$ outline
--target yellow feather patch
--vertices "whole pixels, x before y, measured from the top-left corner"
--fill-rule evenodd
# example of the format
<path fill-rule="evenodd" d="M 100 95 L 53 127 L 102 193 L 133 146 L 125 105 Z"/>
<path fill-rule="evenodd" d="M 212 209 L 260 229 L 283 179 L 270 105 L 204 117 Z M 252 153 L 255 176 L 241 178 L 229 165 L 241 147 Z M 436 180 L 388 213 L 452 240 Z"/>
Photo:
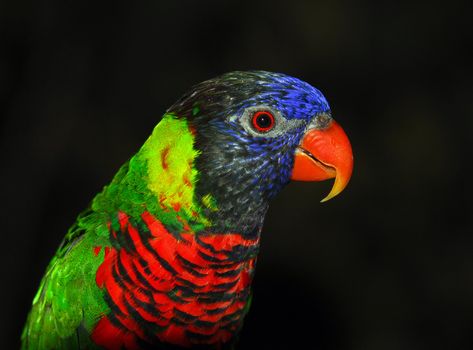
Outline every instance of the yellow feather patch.
<path fill-rule="evenodd" d="M 177 118 L 167 113 L 155 128 L 152 134 L 143 146 L 142 153 L 147 162 L 148 174 L 148 187 L 156 196 L 159 202 L 166 207 L 181 208 L 190 216 L 195 209 L 193 202 L 194 187 L 198 170 L 193 169 L 192 165 L 199 152 L 195 150 L 193 146 L 194 142 L 193 136 L 190 131 L 186 120 Z"/>

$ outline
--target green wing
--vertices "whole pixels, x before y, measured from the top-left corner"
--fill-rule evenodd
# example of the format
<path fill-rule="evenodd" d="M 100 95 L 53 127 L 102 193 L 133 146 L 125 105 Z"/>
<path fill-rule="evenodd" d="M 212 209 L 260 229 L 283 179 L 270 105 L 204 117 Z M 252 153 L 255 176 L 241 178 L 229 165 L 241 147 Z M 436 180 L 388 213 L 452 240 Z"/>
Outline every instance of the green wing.
<path fill-rule="evenodd" d="M 96 256 L 94 248 L 109 245 L 107 224 L 95 213 L 88 211 L 79 217 L 76 223 L 69 231 L 55 256 L 49 265 L 34 299 L 32 307 L 22 334 L 22 349 L 76 349 L 93 348 L 88 335 L 99 318 L 108 311 L 102 292 L 95 284 L 95 274 L 104 257 L 104 248 Z"/>

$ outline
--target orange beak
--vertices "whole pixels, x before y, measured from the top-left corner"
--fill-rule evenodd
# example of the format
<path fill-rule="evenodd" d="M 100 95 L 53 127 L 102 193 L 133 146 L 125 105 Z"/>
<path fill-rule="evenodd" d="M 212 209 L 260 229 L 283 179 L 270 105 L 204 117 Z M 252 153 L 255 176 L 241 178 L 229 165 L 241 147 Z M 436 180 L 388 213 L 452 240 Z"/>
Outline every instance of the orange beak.
<path fill-rule="evenodd" d="M 335 178 L 334 184 L 330 192 L 321 202 L 327 201 L 342 192 L 349 182 L 353 168 L 353 158 L 351 145 L 344 131 L 338 123 L 332 120 L 327 128 L 323 129 L 311 129 L 307 130 L 300 143 L 296 151 L 294 165 L 291 177 L 292 180 L 307 181 L 320 181 Z"/>

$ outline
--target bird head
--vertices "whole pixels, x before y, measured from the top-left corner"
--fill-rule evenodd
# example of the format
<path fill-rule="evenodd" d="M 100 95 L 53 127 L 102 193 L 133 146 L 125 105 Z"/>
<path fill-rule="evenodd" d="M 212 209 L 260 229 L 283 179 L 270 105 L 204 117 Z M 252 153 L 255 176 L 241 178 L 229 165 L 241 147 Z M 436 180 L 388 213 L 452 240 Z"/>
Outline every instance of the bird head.
<path fill-rule="evenodd" d="M 328 102 L 319 90 L 300 80 L 283 74 L 260 71 L 228 73 L 199 84 L 168 109 L 167 113 L 187 120 L 190 129 L 194 136 L 194 146 L 199 154 L 195 161 L 198 174 L 195 194 L 200 202 L 212 197 L 216 204 L 206 211 L 219 230 L 246 227 L 249 231 L 260 228 L 268 203 L 290 180 L 319 181 L 335 178 L 334 184 L 325 201 L 337 195 L 346 187 L 352 172 L 353 160 L 350 142 L 341 127 L 333 120 Z"/>

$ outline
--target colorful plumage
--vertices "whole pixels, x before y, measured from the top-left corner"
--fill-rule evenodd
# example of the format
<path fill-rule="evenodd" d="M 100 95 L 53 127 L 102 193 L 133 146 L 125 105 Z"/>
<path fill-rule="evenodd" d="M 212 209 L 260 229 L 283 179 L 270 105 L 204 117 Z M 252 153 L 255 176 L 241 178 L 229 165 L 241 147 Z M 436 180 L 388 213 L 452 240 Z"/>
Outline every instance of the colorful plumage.
<path fill-rule="evenodd" d="M 297 79 L 282 74 L 255 71 L 228 73 L 198 85 L 170 107 L 141 149 L 120 169 L 110 184 L 94 198 L 89 209 L 80 215 L 68 233 L 50 264 L 38 290 L 22 336 L 22 349 L 129 349 L 203 346 L 218 349 L 233 345 L 251 301 L 250 286 L 254 271 L 263 221 L 269 202 L 291 180 L 316 181 L 335 178 L 335 183 L 327 200 L 342 191 L 350 179 L 353 162 L 350 144 L 342 129 L 331 117 L 327 101 L 318 90 Z"/>

